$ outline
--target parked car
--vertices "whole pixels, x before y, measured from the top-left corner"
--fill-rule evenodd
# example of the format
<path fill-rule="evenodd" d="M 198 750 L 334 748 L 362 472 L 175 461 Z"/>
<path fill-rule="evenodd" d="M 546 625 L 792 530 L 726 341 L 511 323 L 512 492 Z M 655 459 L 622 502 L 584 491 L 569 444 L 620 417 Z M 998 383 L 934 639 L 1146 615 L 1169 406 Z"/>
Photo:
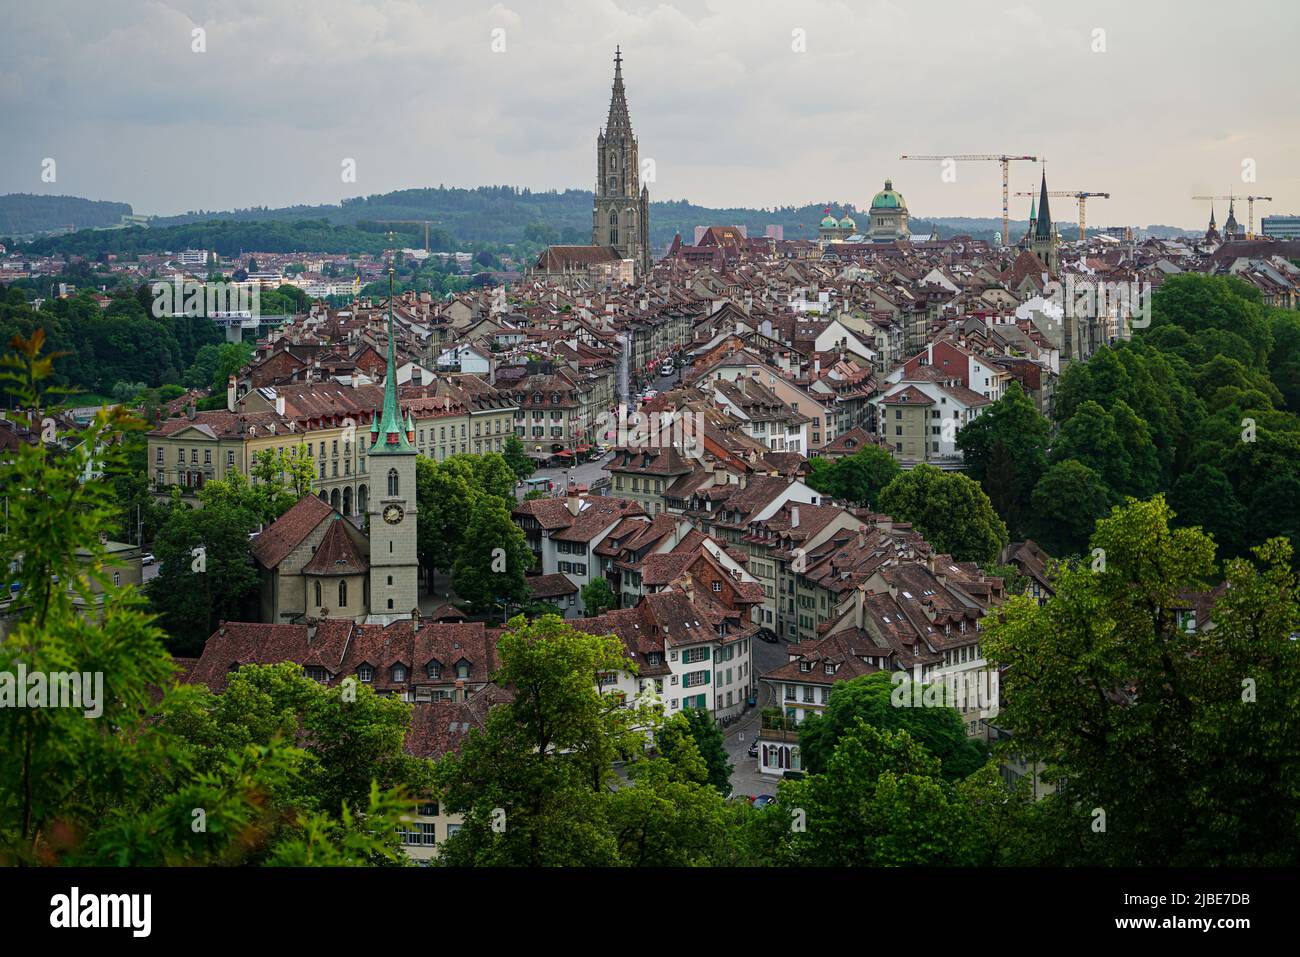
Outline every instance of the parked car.
<path fill-rule="evenodd" d="M 760 628 L 756 634 L 758 638 L 768 643 L 779 643 L 779 636 L 771 629 L 767 628 Z"/>
<path fill-rule="evenodd" d="M 141 557 L 142 565 L 147 566 L 152 565 L 156 560 L 154 553 L 146 553 Z"/>
<path fill-rule="evenodd" d="M 759 746 L 757 742 L 755 742 L 748 748 L 747 755 L 752 758 L 757 758 L 758 756 Z"/>
<path fill-rule="evenodd" d="M 775 796 L 768 794 L 762 794 L 753 798 L 751 802 L 755 808 L 762 808 L 776 800 Z"/>

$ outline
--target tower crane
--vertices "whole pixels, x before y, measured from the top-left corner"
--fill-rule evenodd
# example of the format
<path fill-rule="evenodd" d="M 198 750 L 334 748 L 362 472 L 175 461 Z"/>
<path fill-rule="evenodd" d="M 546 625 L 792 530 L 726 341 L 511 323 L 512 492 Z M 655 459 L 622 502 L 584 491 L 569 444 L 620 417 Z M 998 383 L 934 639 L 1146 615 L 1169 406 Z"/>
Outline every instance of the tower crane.
<path fill-rule="evenodd" d="M 1082 244 L 1086 239 L 1086 200 L 1090 197 L 1110 198 L 1110 194 L 1106 192 L 1089 191 L 1049 190 L 1048 197 L 1069 197 L 1077 200 L 1079 209 L 1079 240 Z M 1035 196 L 1039 195 L 1038 191 L 1016 191 L 1015 196 Z"/>
<path fill-rule="evenodd" d="M 1271 196 L 1251 195 L 1241 196 L 1230 193 L 1226 195 L 1212 196 L 1198 195 L 1191 198 L 1195 200 L 1225 200 L 1246 199 L 1248 203 L 1248 220 L 1247 239 L 1255 239 L 1253 205 L 1255 200 L 1268 201 L 1274 200 Z"/>
<path fill-rule="evenodd" d="M 995 161 L 1001 163 L 1002 179 L 1002 195 L 1003 245 L 1010 246 L 1009 238 L 1007 234 L 1009 229 L 1008 190 L 1009 163 L 1013 161 L 1030 161 L 1037 162 L 1038 158 L 1034 156 L 1024 155 L 992 154 L 911 155 L 903 154 L 899 159 L 906 160 L 933 161 Z"/>
<path fill-rule="evenodd" d="M 437 221 L 427 220 L 375 220 L 375 222 L 385 224 L 412 224 L 424 226 L 424 248 L 426 253 L 430 251 L 429 242 L 430 235 L 429 230 L 430 225 Z"/>

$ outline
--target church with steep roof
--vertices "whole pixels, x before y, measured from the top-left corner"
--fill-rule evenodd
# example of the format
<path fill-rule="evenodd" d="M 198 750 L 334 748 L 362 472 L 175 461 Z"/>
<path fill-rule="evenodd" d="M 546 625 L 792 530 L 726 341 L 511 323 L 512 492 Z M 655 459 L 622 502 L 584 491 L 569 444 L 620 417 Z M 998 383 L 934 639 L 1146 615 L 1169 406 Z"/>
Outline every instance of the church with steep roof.
<path fill-rule="evenodd" d="M 649 217 L 649 195 L 647 185 L 641 182 L 637 140 L 632 130 L 621 70 L 621 51 L 616 46 L 614 79 L 606 127 L 597 137 L 597 175 L 594 193 L 592 245 L 611 247 L 619 251 L 622 257 L 633 261 L 638 275 L 646 275 L 650 270 Z"/>
<path fill-rule="evenodd" d="M 309 493 L 260 534 L 251 550 L 260 574 L 260 616 L 263 622 L 280 624 L 312 619 L 339 618 L 385 626 L 393 621 L 418 616 L 419 574 L 417 547 L 416 460 L 415 427 L 409 413 L 404 420 L 398 398 L 391 294 L 383 407 L 373 417 L 367 450 L 363 436 L 358 436 L 375 482 L 367 501 L 368 535 L 319 497 Z"/>
<path fill-rule="evenodd" d="M 553 245 L 544 250 L 529 269 L 528 274 L 557 279 L 573 278 L 624 287 L 649 274 L 651 266 L 648 186 L 642 182 L 638 141 L 632 130 L 621 69 L 621 50 L 616 47 L 613 86 L 605 128 L 598 133 L 596 148 L 596 177 L 593 195 L 592 245 Z"/>

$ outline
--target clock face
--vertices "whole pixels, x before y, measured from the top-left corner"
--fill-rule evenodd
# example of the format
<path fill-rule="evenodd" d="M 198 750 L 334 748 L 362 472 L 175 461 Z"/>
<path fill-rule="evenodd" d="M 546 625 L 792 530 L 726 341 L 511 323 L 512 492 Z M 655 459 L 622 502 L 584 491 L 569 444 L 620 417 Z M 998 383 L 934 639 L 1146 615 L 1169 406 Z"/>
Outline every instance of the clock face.
<path fill-rule="evenodd" d="M 393 504 L 385 507 L 383 511 L 383 517 L 385 522 L 394 525 L 399 523 L 403 520 L 404 513 L 403 508 L 399 505 Z"/>

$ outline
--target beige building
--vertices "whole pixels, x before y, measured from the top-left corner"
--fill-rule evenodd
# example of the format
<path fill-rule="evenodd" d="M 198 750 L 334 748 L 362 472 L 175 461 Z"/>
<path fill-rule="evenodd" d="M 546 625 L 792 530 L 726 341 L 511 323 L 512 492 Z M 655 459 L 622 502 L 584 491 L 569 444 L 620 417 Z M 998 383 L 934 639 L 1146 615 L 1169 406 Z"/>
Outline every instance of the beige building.
<path fill-rule="evenodd" d="M 305 445 L 313 461 L 313 492 L 344 516 L 355 519 L 366 513 L 374 486 L 367 459 L 371 424 L 385 397 L 382 385 L 350 386 L 329 382 L 257 388 L 237 400 L 231 388 L 226 410 L 193 412 L 164 421 L 147 435 L 149 467 L 156 491 L 165 495 L 179 485 L 184 496 L 194 495 L 206 482 L 224 478 L 232 470 L 251 477 L 257 455 Z M 418 453 L 440 461 L 454 454 L 478 454 L 503 451 L 506 438 L 514 432 L 515 403 L 474 376 L 446 377 L 431 385 L 403 387 L 399 404 L 414 426 L 412 444 Z"/>

